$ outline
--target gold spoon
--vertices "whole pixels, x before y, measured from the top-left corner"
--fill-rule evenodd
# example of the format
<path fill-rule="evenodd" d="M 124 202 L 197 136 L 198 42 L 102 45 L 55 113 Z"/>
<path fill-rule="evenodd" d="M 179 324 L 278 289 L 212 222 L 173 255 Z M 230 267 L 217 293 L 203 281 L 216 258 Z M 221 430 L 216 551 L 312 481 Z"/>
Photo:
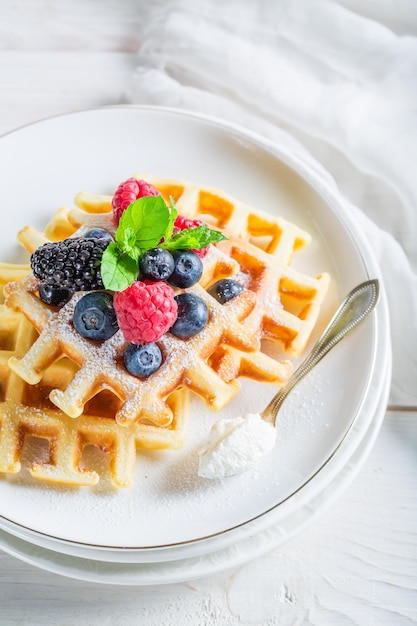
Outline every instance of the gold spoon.
<path fill-rule="evenodd" d="M 305 375 L 336 345 L 352 330 L 368 317 L 375 307 L 379 298 L 379 280 L 371 279 L 356 286 L 346 297 L 338 309 L 327 327 L 306 358 L 295 371 L 285 385 L 280 389 L 261 413 L 260 417 L 274 426 L 279 409 L 290 392 Z"/>

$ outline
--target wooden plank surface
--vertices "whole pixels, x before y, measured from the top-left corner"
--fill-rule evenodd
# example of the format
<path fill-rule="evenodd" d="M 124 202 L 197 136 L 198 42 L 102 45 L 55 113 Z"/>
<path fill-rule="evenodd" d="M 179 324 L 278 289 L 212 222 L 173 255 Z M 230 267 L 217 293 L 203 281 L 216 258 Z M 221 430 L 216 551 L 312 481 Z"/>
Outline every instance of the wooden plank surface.
<path fill-rule="evenodd" d="M 314 626 L 408 626 L 417 622 L 417 551 L 416 530 L 417 508 L 417 412 L 388 412 L 378 439 L 363 468 L 341 498 L 301 533 L 283 546 L 249 563 L 214 576 L 186 583 L 138 588 L 101 585 L 73 580 L 42 571 L 0 552 L 0 624 L 7 626 L 57 624 L 64 626 L 87 624 L 91 626 L 145 624 L 149 626 L 175 625 L 192 626 L 199 624 L 218 626 L 240 625 L 277 626 L 309 625 Z"/>
<path fill-rule="evenodd" d="M 139 588 L 98 585 L 65 578 L 38 569 L 0 551 L 0 624 L 6 626 L 20 625 L 43 626 L 55 625 L 128 626 L 135 624 L 157 625 L 258 626 L 407 626 L 417 622 L 417 410 L 412 411 L 389 411 L 374 448 L 361 471 L 340 499 L 297 536 L 283 546 L 252 562 L 206 579 L 174 585 Z M 46 0 L 4 0 L 0 8 L 0 133 L 41 118 L 87 107 L 126 102 L 138 44 L 136 26 L 141 18 L 140 3 L 134 0 L 104 0 L 51 2 Z M 372 201 L 383 204 L 387 199 L 372 181 Z"/>

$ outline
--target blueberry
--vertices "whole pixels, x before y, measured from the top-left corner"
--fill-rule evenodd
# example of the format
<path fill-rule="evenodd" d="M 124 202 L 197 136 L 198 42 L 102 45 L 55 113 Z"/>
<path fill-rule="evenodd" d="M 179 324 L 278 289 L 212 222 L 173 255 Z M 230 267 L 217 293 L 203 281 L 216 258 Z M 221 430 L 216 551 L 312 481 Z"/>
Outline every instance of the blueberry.
<path fill-rule="evenodd" d="M 39 296 L 42 301 L 47 304 L 52 306 L 61 307 L 69 301 L 73 294 L 73 292 L 67 289 L 55 287 L 53 287 L 45 283 L 41 283 L 39 290 Z"/>
<path fill-rule="evenodd" d="M 169 330 L 172 334 L 180 338 L 187 338 L 195 335 L 201 331 L 206 326 L 208 319 L 208 308 L 204 301 L 199 297 L 191 293 L 184 293 L 174 297 L 178 306 L 178 317 L 174 324 Z"/>
<path fill-rule="evenodd" d="M 238 295 L 244 290 L 241 284 L 234 280 L 229 278 L 219 280 L 219 281 L 215 283 L 208 289 L 208 293 L 213 296 L 216 300 L 222 304 L 224 304 Z"/>
<path fill-rule="evenodd" d="M 110 241 L 114 241 L 114 239 L 112 235 L 107 230 L 97 227 L 93 227 L 85 232 L 82 237 L 89 238 L 104 239 Z"/>
<path fill-rule="evenodd" d="M 83 337 L 99 341 L 103 341 L 109 338 L 117 332 L 118 326 L 116 315 L 113 305 L 113 297 L 106 292 L 97 292 L 86 293 L 78 302 L 75 307 L 73 319 L 74 327 Z"/>
<path fill-rule="evenodd" d="M 168 279 L 171 275 L 174 269 L 174 260 L 172 254 L 167 250 L 160 248 L 154 248 L 144 253 L 140 260 L 139 266 L 142 278 L 153 281 L 162 281 Z"/>
<path fill-rule="evenodd" d="M 197 283 L 201 278 L 203 271 L 203 265 L 201 260 L 196 253 L 191 250 L 185 250 L 181 251 L 177 251 L 173 252 L 173 256 L 175 264 L 174 270 L 169 279 L 169 282 L 174 285 L 181 288 L 187 288 Z"/>
<path fill-rule="evenodd" d="M 156 343 L 151 343 L 138 345 L 130 343 L 124 353 L 124 363 L 129 373 L 139 378 L 144 378 L 152 374 L 160 367 L 162 360 L 161 350 Z"/>

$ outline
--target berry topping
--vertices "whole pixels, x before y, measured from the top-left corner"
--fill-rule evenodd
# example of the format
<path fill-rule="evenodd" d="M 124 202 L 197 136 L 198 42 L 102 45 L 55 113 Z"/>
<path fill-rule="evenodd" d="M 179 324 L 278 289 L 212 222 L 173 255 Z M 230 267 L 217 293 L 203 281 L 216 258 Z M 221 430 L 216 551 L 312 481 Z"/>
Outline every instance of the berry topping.
<path fill-rule="evenodd" d="M 242 285 L 236 281 L 230 278 L 226 278 L 218 281 L 211 286 L 208 291 L 216 300 L 222 304 L 224 304 L 238 295 L 243 291 Z"/>
<path fill-rule="evenodd" d="M 103 253 L 109 244 L 109 240 L 93 238 L 75 237 L 56 242 L 48 242 L 33 252 L 31 256 L 31 265 L 34 275 L 42 282 L 51 286 L 76 291 L 88 291 L 104 289 L 100 271 L 100 265 Z"/>
<path fill-rule="evenodd" d="M 104 287 L 111 291 L 123 291 L 139 278 L 140 270 L 139 266 L 141 258 L 148 252 L 158 247 L 168 251 L 172 254 L 176 251 L 191 251 L 206 248 L 209 244 L 218 242 L 227 238 L 221 231 L 211 229 L 205 224 L 181 229 L 175 229 L 175 221 L 177 217 L 177 211 L 175 206 L 168 206 L 161 195 L 138 197 L 126 207 L 120 219 L 115 234 L 115 241 L 110 242 L 103 254 L 101 265 L 101 274 Z M 193 278 L 193 282 L 199 280 Z"/>
<path fill-rule="evenodd" d="M 47 304 L 52 306 L 61 307 L 69 301 L 73 294 L 70 290 L 51 286 L 46 284 L 41 284 L 39 290 L 39 296 L 42 301 Z"/>
<path fill-rule="evenodd" d="M 200 226 L 204 225 L 204 221 L 197 219 L 192 219 L 184 217 L 185 216 L 178 215 L 174 223 L 174 232 L 177 232 L 186 229 Z M 207 245 L 206 247 L 199 249 L 192 249 L 200 258 L 204 258 L 207 255 L 209 248 Z"/>
<path fill-rule="evenodd" d="M 124 335 L 126 340 L 136 344 L 149 343 L 156 341 L 170 328 L 177 318 L 177 305 L 172 287 L 163 282 L 145 283 L 140 281 L 136 281 L 123 291 L 115 292 L 114 303 L 119 325 Z"/>
<path fill-rule="evenodd" d="M 203 265 L 201 260 L 193 250 L 181 250 L 172 252 L 175 264 L 174 269 L 169 279 L 169 282 L 174 285 L 181 288 L 187 288 L 192 286 L 200 280 L 203 272 Z"/>
<path fill-rule="evenodd" d="M 152 281 L 159 281 L 168 279 L 171 275 L 174 269 L 174 261 L 173 257 L 169 251 L 161 248 L 154 248 L 144 253 L 140 260 L 139 267 L 142 278 Z"/>
<path fill-rule="evenodd" d="M 178 316 L 175 324 L 171 327 L 170 332 L 177 337 L 185 339 L 193 336 L 197 334 L 206 326 L 208 319 L 208 309 L 204 301 L 193 293 L 184 293 L 175 297 L 178 307 Z"/>
<path fill-rule="evenodd" d="M 118 329 L 117 319 L 113 303 L 113 298 L 108 292 L 94 292 L 84 295 L 77 303 L 74 310 L 73 322 L 75 328 L 84 338 L 100 341 L 104 341 L 116 333 Z"/>
<path fill-rule="evenodd" d="M 159 195 L 159 191 L 151 184 L 146 181 L 133 178 L 129 178 L 118 186 L 112 200 L 113 214 L 116 222 L 118 225 L 122 214 L 129 205 L 140 197 Z"/>
<path fill-rule="evenodd" d="M 156 343 L 151 343 L 138 345 L 130 343 L 124 353 L 124 360 L 125 366 L 129 373 L 140 378 L 144 378 L 155 372 L 160 366 L 162 362 L 162 355 L 160 349 Z"/>
<path fill-rule="evenodd" d="M 114 241 L 114 239 L 110 232 L 104 229 L 98 227 L 94 227 L 82 234 L 86 238 L 91 238 L 104 239 L 109 241 Z"/>

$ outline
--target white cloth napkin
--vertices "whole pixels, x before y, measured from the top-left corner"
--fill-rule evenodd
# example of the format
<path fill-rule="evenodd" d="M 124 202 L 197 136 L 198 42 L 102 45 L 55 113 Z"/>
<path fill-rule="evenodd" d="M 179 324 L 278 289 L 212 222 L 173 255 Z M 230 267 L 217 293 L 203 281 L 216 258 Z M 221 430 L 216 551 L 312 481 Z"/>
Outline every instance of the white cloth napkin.
<path fill-rule="evenodd" d="M 132 78 L 131 102 L 177 107 L 210 114 L 254 130 L 301 156 L 336 186 L 348 210 L 358 221 L 371 244 L 380 266 L 388 297 L 392 325 L 393 375 L 390 402 L 396 405 L 417 405 L 417 36 L 417 10 L 413 0 L 368 2 L 325 0 L 229 0 L 221 3 L 213 0 L 162 0 L 142 5 L 143 17 L 138 65 Z"/>

